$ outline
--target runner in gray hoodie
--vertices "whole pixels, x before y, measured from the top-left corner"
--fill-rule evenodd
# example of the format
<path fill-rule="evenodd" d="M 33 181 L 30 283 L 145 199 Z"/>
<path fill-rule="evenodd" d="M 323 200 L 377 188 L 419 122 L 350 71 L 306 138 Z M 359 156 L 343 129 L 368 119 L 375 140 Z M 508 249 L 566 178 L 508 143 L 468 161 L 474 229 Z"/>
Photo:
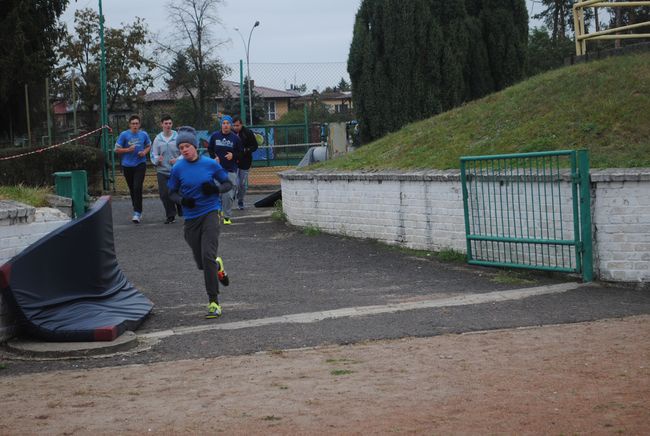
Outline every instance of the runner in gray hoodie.
<path fill-rule="evenodd" d="M 161 122 L 162 131 L 154 138 L 151 154 L 151 158 L 152 162 L 156 167 L 159 195 L 164 207 L 166 216 L 165 224 L 170 224 L 175 222 L 176 215 L 182 216 L 180 208 L 169 198 L 169 193 L 167 184 L 170 177 L 172 167 L 178 158 L 180 153 L 176 143 L 177 137 L 177 132 L 172 129 L 173 122 L 171 116 L 167 115 L 162 115 Z"/>

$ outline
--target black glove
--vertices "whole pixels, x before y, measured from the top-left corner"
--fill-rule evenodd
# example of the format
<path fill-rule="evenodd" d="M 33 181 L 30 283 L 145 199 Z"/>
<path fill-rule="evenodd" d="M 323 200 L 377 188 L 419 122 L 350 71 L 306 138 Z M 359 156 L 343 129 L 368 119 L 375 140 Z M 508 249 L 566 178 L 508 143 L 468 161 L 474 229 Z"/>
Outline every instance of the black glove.
<path fill-rule="evenodd" d="M 219 187 L 218 187 L 212 183 L 208 182 L 204 182 L 201 186 L 202 191 L 204 195 L 218 194 L 221 192 L 220 191 Z"/>
<path fill-rule="evenodd" d="M 181 205 L 184 207 L 191 208 L 195 207 L 196 202 L 194 198 L 188 197 L 182 197 L 181 200 Z"/>

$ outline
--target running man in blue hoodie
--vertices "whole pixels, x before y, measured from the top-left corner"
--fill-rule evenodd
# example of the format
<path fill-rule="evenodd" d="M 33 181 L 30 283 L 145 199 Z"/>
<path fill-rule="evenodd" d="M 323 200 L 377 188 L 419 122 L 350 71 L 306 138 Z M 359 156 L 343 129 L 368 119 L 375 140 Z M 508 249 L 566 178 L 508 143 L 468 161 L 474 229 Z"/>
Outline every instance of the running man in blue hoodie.
<path fill-rule="evenodd" d="M 188 126 L 178 128 L 176 142 L 183 158 L 176 161 L 172 168 L 168 184 L 171 199 L 182 206 L 184 221 L 184 238 L 192 250 L 193 256 L 198 268 L 203 271 L 206 291 L 209 299 L 207 318 L 216 318 L 223 312 L 218 299 L 219 291 L 219 281 L 227 287 L 229 280 L 224 270 L 221 258 L 217 257 L 219 232 L 219 212 L 221 208 L 220 194 L 230 191 L 232 187 L 228 174 L 215 160 L 198 155 L 198 141 L 195 129 Z"/>

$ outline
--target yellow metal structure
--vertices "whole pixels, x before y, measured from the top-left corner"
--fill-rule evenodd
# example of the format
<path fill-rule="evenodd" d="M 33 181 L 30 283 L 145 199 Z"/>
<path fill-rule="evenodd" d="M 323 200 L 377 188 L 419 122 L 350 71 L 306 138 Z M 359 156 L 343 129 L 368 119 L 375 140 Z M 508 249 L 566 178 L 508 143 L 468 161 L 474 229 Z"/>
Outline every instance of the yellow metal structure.
<path fill-rule="evenodd" d="M 586 40 L 611 39 L 633 39 L 650 38 L 650 33 L 630 34 L 615 34 L 618 32 L 643 27 L 650 27 L 650 21 L 612 28 L 594 33 L 587 33 L 585 26 L 585 19 L 584 8 L 590 8 L 605 7 L 609 8 L 620 7 L 650 6 L 650 1 L 631 1 L 615 2 L 600 0 L 577 1 L 573 7 L 573 15 L 576 38 L 576 55 L 581 56 L 586 54 L 587 50 Z"/>

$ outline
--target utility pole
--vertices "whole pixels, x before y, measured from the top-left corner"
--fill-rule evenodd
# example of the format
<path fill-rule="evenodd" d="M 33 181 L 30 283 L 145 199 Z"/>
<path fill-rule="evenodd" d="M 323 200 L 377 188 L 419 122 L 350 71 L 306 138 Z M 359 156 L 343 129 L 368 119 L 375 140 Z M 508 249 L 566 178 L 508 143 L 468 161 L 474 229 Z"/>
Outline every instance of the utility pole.
<path fill-rule="evenodd" d="M 26 117 L 27 128 L 28 138 L 28 146 L 32 146 L 31 133 L 30 112 L 29 102 L 28 85 L 29 84 L 25 84 L 24 88 L 25 90 L 25 95 Z"/>
<path fill-rule="evenodd" d="M 48 145 L 52 145 L 52 131 L 51 108 L 50 102 L 49 83 L 49 78 L 45 78 L 45 105 L 47 116 L 48 141 Z"/>
<path fill-rule="evenodd" d="M 73 119 L 73 125 L 74 129 L 73 131 L 75 138 L 77 135 L 77 120 L 76 89 L 75 83 L 76 79 L 75 75 L 75 71 L 73 68 L 72 73 L 72 97 Z"/>
<path fill-rule="evenodd" d="M 102 129 L 101 132 L 101 145 L 108 164 L 109 156 L 108 131 L 104 126 L 108 126 L 107 102 L 106 89 L 106 56 L 104 40 L 104 19 L 102 7 L 102 0 L 99 0 L 100 40 L 101 59 L 100 62 L 100 121 Z M 103 186 L 105 190 L 110 189 L 109 181 L 108 165 L 104 165 L 103 176 Z"/>

